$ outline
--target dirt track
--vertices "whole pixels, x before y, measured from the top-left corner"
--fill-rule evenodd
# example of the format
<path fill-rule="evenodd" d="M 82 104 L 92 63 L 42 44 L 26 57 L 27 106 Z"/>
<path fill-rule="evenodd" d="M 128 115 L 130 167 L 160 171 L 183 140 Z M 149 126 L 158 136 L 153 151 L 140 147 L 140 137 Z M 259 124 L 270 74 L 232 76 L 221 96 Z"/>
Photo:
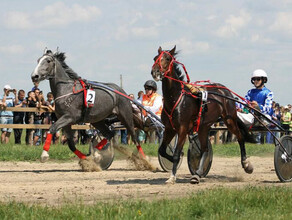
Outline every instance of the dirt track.
<path fill-rule="evenodd" d="M 169 178 L 169 174 L 164 172 L 136 171 L 131 167 L 127 161 L 123 160 L 114 161 L 110 169 L 106 171 L 90 173 L 82 172 L 77 161 L 62 163 L 48 162 L 44 164 L 40 163 L 18 162 L 0 162 L 0 201 L 8 201 L 12 200 L 21 201 L 32 203 L 55 205 L 68 201 L 77 201 L 78 198 L 85 203 L 94 203 L 95 201 L 137 198 L 143 198 L 148 199 L 170 197 L 178 197 L 187 195 L 202 189 L 218 187 L 239 187 L 249 185 L 253 186 L 262 185 L 269 185 L 284 186 L 279 181 L 275 173 L 272 157 L 267 158 L 251 157 L 250 159 L 255 169 L 253 174 L 247 174 L 242 170 L 239 158 L 223 158 L 215 157 L 209 175 L 198 185 L 191 185 L 189 182 L 190 175 L 187 166 L 185 158 L 178 172 L 178 179 L 176 185 L 165 185 L 165 181 Z M 159 167 L 157 158 L 152 158 L 152 163 Z M 286 184 L 292 186 L 291 183 Z"/>

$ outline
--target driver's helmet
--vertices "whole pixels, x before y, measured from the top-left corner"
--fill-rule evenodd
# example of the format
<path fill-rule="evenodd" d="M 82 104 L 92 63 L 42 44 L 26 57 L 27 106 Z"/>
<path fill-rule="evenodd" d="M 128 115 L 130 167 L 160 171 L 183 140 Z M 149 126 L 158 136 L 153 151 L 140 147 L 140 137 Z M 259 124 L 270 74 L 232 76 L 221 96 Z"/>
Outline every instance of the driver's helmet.
<path fill-rule="evenodd" d="M 145 82 L 144 86 L 144 88 L 149 87 L 151 87 L 155 92 L 157 89 L 157 85 L 155 81 L 153 80 L 149 80 Z"/>
<path fill-rule="evenodd" d="M 268 79 L 267 74 L 264 70 L 260 69 L 255 70 L 252 74 L 251 79 L 252 84 L 253 82 L 253 78 L 261 77 L 264 84 L 265 83 L 266 83 Z"/>

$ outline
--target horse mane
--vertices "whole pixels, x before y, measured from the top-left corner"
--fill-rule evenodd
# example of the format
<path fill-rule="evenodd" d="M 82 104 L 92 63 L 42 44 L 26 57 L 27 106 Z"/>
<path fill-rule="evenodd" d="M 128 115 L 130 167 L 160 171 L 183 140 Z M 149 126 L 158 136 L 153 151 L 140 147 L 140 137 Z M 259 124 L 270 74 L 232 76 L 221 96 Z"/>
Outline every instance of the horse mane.
<path fill-rule="evenodd" d="M 178 79 L 182 81 L 186 81 L 184 80 L 185 76 L 184 73 L 183 73 L 179 67 L 179 66 L 180 65 L 175 62 L 173 62 L 173 66 L 174 70 L 177 75 Z M 178 52 L 180 51 L 176 52 L 173 54 L 173 58 L 174 56 L 176 59 L 176 55 L 180 53 Z"/>
<path fill-rule="evenodd" d="M 79 75 L 68 66 L 65 61 L 66 57 L 64 52 L 57 52 L 52 55 L 60 62 L 60 63 L 63 68 L 70 78 L 75 79 L 81 78 L 79 76 Z"/>

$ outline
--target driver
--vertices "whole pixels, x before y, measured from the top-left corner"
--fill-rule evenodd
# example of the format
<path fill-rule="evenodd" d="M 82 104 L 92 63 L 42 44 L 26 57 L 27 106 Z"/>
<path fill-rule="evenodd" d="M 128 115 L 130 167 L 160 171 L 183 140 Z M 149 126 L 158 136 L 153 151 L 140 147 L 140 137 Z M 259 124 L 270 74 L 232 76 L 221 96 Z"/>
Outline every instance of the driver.
<path fill-rule="evenodd" d="M 151 80 L 149 80 L 145 82 L 144 86 L 145 92 L 138 100 L 140 103 L 144 105 L 145 109 L 151 111 L 157 116 L 158 116 L 160 119 L 162 110 L 163 104 L 163 100 L 162 96 L 157 93 L 156 94 L 157 89 L 157 85 L 155 81 Z M 154 118 L 149 118 L 149 114 L 144 110 L 143 111 L 143 115 L 145 119 L 145 126 L 148 127 L 156 121 Z"/>
<path fill-rule="evenodd" d="M 250 89 L 247 93 L 245 97 L 245 99 L 249 101 L 251 106 L 259 110 L 266 116 L 270 119 L 273 112 L 272 107 L 273 97 L 273 93 L 269 89 L 265 87 L 265 83 L 267 83 L 268 79 L 267 74 L 264 70 L 260 69 L 256 69 L 252 74 L 251 78 L 251 82 L 254 86 L 255 88 Z M 246 114 L 239 111 L 238 116 L 246 125 L 251 126 L 254 122 L 254 118 L 252 114 L 250 113 Z M 259 137 L 257 138 L 260 138 L 260 134 Z"/>

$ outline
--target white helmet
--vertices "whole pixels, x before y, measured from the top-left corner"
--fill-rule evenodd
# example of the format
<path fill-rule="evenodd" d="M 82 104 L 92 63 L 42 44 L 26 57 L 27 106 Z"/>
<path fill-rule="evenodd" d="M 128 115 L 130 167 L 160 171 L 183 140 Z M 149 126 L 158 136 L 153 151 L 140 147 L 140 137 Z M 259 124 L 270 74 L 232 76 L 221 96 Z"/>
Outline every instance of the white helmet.
<path fill-rule="evenodd" d="M 266 83 L 268 78 L 267 75 L 267 74 L 264 70 L 260 69 L 255 70 L 252 74 L 251 79 L 252 82 L 252 78 L 257 77 L 262 77 L 263 79 L 263 83 Z"/>

